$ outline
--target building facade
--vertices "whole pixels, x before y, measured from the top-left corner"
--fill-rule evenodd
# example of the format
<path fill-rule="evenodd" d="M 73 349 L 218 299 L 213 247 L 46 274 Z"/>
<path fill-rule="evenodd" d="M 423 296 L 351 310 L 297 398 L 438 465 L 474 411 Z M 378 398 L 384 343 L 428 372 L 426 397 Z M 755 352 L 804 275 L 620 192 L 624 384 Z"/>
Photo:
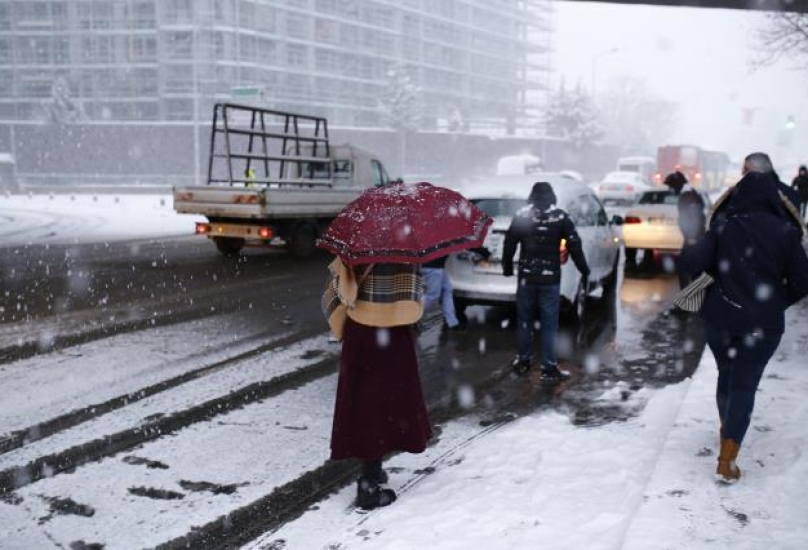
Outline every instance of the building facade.
<path fill-rule="evenodd" d="M 535 132 L 541 105 L 550 80 L 554 7 L 551 0 L 0 0 L 0 121 L 188 121 L 209 119 L 214 101 L 235 101 L 327 117 L 333 127 L 394 127 L 427 130 L 499 131 L 505 133 Z"/>

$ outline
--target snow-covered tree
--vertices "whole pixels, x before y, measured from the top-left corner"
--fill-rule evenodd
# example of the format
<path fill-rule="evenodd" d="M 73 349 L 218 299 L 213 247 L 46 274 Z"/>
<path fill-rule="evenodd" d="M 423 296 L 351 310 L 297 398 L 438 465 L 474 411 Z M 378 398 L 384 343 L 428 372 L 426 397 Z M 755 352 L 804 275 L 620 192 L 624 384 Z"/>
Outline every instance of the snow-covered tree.
<path fill-rule="evenodd" d="M 81 105 L 73 99 L 67 79 L 59 77 L 53 81 L 51 99 L 45 104 L 46 117 L 50 122 L 57 123 L 74 123 L 86 119 L 86 115 Z"/>
<path fill-rule="evenodd" d="M 601 138 L 603 131 L 599 123 L 597 109 L 589 94 L 585 93 L 580 85 L 573 89 L 567 89 L 562 81 L 558 92 L 552 95 L 549 99 L 545 116 L 545 121 L 549 135 L 566 139 L 578 148 L 584 148 Z"/>
<path fill-rule="evenodd" d="M 385 121 L 392 128 L 398 131 L 413 131 L 418 129 L 422 118 L 422 107 L 420 99 L 421 90 L 412 81 L 404 68 L 399 66 L 388 71 L 386 89 L 380 103 L 380 107 Z"/>

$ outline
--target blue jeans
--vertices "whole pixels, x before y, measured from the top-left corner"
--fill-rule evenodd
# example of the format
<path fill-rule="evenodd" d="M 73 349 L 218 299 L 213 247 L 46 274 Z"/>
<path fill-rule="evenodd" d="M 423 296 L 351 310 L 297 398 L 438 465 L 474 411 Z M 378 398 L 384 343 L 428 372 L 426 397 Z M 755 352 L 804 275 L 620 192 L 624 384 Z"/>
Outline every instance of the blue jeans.
<path fill-rule="evenodd" d="M 425 291 L 424 296 L 424 311 L 428 310 L 439 303 L 447 325 L 451 328 L 456 327 L 459 323 L 454 306 L 453 293 L 453 288 L 444 268 L 431 268 L 423 267 L 421 269 L 424 280 Z"/>
<path fill-rule="evenodd" d="M 742 335 L 733 335 L 713 325 L 705 324 L 707 341 L 715 357 L 718 368 L 718 379 L 716 391 L 716 402 L 721 423 L 723 437 L 741 443 L 749 426 L 755 402 L 756 391 L 767 363 L 776 350 L 782 337 L 782 333 L 768 334 L 762 332 Z"/>
<path fill-rule="evenodd" d="M 527 283 L 520 279 L 518 283 L 517 296 L 517 331 L 518 355 L 521 360 L 531 360 L 533 353 L 533 333 L 536 313 L 538 309 L 541 334 L 542 366 L 557 366 L 557 359 L 555 347 L 559 323 L 560 295 L 560 284 L 533 284 Z"/>

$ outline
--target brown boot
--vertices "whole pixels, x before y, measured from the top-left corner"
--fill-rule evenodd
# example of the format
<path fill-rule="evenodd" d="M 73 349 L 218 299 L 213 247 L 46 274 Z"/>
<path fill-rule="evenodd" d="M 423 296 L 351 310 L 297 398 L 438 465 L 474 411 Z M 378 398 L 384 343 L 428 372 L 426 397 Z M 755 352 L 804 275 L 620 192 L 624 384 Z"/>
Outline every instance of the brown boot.
<path fill-rule="evenodd" d="M 738 481 L 742 473 L 736 464 L 736 460 L 740 447 L 738 443 L 731 439 L 722 439 L 721 444 L 716 473 L 721 477 L 723 481 L 730 482 Z"/>

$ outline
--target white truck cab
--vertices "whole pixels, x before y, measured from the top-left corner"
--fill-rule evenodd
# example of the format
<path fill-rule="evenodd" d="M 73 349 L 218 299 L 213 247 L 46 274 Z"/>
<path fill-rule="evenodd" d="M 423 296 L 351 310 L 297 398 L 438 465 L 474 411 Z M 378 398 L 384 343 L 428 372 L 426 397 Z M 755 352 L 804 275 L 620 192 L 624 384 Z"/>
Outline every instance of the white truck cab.
<path fill-rule="evenodd" d="M 205 215 L 209 222 L 197 224 L 196 233 L 211 238 L 224 255 L 237 255 L 244 246 L 285 246 L 294 256 L 307 257 L 314 251 L 315 241 L 342 208 L 369 187 L 389 184 L 390 178 L 382 163 L 368 151 L 349 144 L 330 145 L 326 120 L 322 118 L 232 104 L 217 104 L 214 109 L 213 127 L 207 185 L 177 187 L 173 188 L 174 208 L 178 213 Z"/>

